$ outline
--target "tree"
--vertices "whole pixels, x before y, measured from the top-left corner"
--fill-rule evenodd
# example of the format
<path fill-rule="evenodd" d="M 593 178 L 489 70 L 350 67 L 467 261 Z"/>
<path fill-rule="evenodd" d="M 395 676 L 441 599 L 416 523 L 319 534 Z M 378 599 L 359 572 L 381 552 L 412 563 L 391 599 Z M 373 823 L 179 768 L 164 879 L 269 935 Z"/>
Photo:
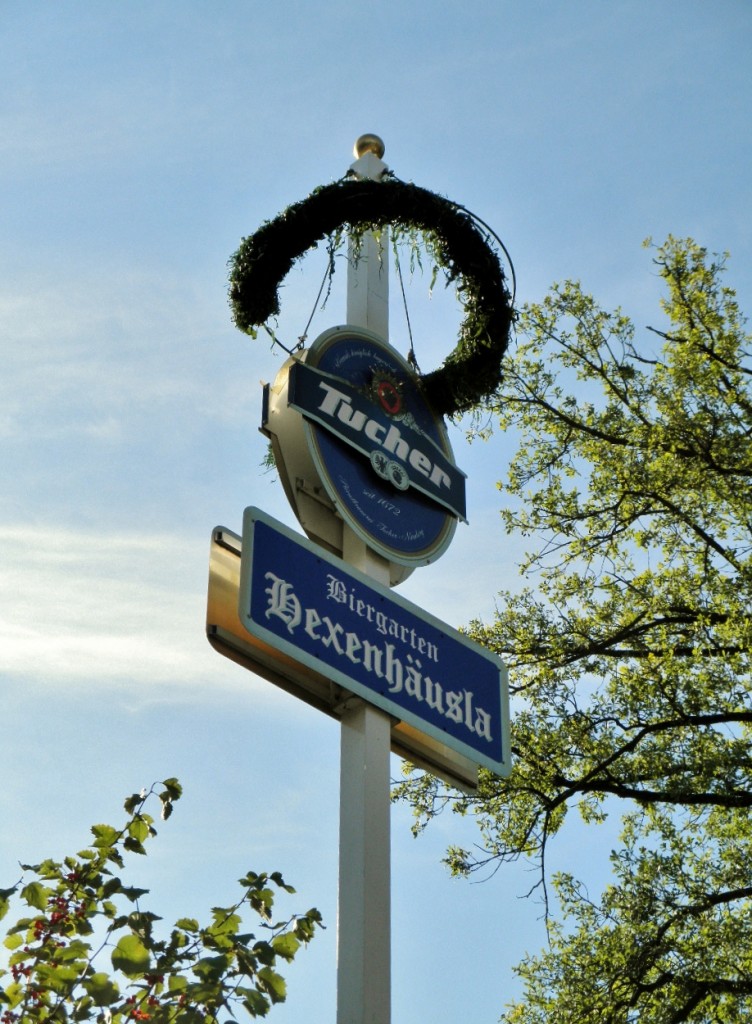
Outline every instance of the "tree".
<path fill-rule="evenodd" d="M 153 927 L 159 918 L 141 905 L 149 891 L 127 885 L 113 872 L 124 868 L 126 854 L 146 854 L 145 843 L 156 834 L 152 816 L 145 809 L 150 800 L 158 800 L 162 819 L 167 819 L 182 790 L 176 779 L 169 779 L 145 792 L 134 794 L 124 802 L 128 818 L 120 830 L 105 824 L 93 825 L 91 846 L 61 861 L 48 859 L 37 865 L 22 865 L 24 878 L 12 888 L 0 890 L 0 918 L 6 915 L 14 895 L 29 909 L 9 928 L 4 946 L 10 951 L 7 970 L 0 970 L 6 980 L 0 990 L 0 1021 L 4 1024 L 33 1024 L 97 1020 L 112 1024 L 146 1020 L 158 1024 L 218 1024 L 220 1018 L 234 1020 L 237 1009 L 243 1009 L 252 1017 L 265 1016 L 272 1004 L 285 1000 L 286 984 L 277 970 L 278 961 L 291 961 L 302 944 L 309 942 L 321 920 L 315 909 L 281 922 L 273 922 L 274 888 L 295 893 L 279 873 L 265 874 L 248 873 L 240 882 L 243 896 L 230 906 L 213 908 L 211 922 L 203 927 L 191 917 L 178 920 L 167 938 L 158 938 Z M 264 938 L 242 930 L 244 911 L 250 911 L 259 918 Z M 106 956 L 113 970 L 101 962 Z"/>
<path fill-rule="evenodd" d="M 517 342 L 496 395 L 480 411 L 475 434 L 485 434 L 496 420 L 517 445 L 504 485 L 503 524 L 534 544 L 522 567 L 528 588 L 500 596 L 492 623 L 472 622 L 468 632 L 508 661 L 512 685 L 514 770 L 507 781 L 483 771 L 476 795 L 457 794 L 430 776 L 411 770 L 396 795 L 413 803 L 418 831 L 445 807 L 476 816 L 482 839 L 479 850 L 449 849 L 447 862 L 461 875 L 523 857 L 537 859 L 549 934 L 548 948 L 518 965 L 526 996 L 501 1018 L 509 1024 L 607 1024 L 747 1021 L 752 1013 L 752 678 L 752 366 L 735 293 L 722 283 L 726 263 L 689 240 L 668 239 L 653 255 L 668 292 L 661 305 L 667 322 L 647 330 L 638 346 L 633 326 L 622 312 L 605 312 L 572 281 L 554 287 L 544 301 L 520 312 Z M 576 809 L 589 830 L 616 814 L 622 814 L 620 847 L 612 853 L 612 881 L 599 893 L 589 894 L 582 879 L 548 871 L 553 839 Z"/>

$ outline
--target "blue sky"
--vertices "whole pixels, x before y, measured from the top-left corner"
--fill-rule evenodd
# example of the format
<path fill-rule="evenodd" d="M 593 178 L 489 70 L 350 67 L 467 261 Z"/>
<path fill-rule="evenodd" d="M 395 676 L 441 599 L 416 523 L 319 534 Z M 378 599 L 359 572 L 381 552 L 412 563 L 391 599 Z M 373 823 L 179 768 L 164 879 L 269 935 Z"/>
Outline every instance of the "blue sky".
<path fill-rule="evenodd" d="M 282 356 L 233 328 L 226 299 L 227 261 L 243 236 L 315 187 L 345 173 L 357 135 L 374 130 L 386 140 L 386 161 L 399 176 L 458 200 L 493 226 L 513 255 L 520 302 L 539 300 L 553 281 L 577 277 L 603 304 L 622 306 L 640 329 L 658 321 L 658 284 L 642 239 L 689 234 L 712 250 L 732 252 L 728 280 L 747 309 L 752 291 L 750 6 L 745 0 L 545 3 L 474 0 L 440 9 L 427 2 L 202 2 L 59 3 L 0 0 L 0 343 L 2 354 L 0 421 L 0 684 L 2 691 L 0 887 L 16 880 L 18 862 L 80 848 L 92 821 L 118 819 L 122 796 L 153 780 L 177 774 L 187 793 L 146 861 L 134 866 L 134 882 L 153 887 L 154 903 L 166 918 L 193 914 L 233 896 L 235 880 L 248 869 L 281 869 L 300 892 L 296 906 L 318 905 L 330 927 L 289 971 L 290 997 L 275 1019 L 323 1024 L 334 1019 L 338 782 L 338 726 L 215 654 L 203 638 L 210 530 L 219 523 L 239 531 L 244 506 L 254 504 L 294 526 L 279 483 L 261 472 L 260 381 L 273 378 Z M 517 988 L 510 965 L 544 942 L 539 906 L 522 898 L 534 877 L 518 864 L 477 885 L 451 880 L 439 862 L 447 841 L 473 842 L 472 823 L 443 820 L 416 842 L 406 811 L 393 811 L 393 1021 L 493 1021 Z M 452 625 L 492 613 L 496 590 L 513 584 L 522 543 L 500 533 L 497 486 L 510 452 L 503 437 L 470 448 L 454 429 L 455 456 L 468 475 L 468 521 L 440 562 L 415 572 L 400 592 Z M 410 289 L 410 315 L 422 369 L 435 368 L 454 346 L 460 311 L 418 279 Z M 320 262 L 312 256 L 290 275 L 283 293 L 280 336 L 296 339 L 308 318 L 320 280 Z M 609 842 L 573 838 L 556 840 L 554 866 L 601 874 Z M 326 311 L 315 318 L 311 337 L 344 318 L 343 269 Z M 392 339 L 399 348 L 406 335 L 393 286 Z"/>

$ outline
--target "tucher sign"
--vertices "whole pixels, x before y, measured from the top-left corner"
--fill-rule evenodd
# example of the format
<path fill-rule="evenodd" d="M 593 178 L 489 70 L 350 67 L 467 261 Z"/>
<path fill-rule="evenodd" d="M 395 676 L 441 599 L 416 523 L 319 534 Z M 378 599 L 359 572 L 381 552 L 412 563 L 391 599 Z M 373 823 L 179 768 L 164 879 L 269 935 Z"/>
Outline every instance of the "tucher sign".
<path fill-rule="evenodd" d="M 307 420 L 315 422 L 365 456 L 376 474 L 393 485 L 400 492 L 412 487 L 459 518 L 465 519 L 465 477 L 437 444 L 408 421 L 396 421 L 397 411 L 402 409 L 403 395 L 391 381 L 380 381 L 378 393 L 382 400 L 375 402 L 359 390 L 302 362 L 293 365 L 290 371 L 289 404 L 301 412 Z"/>
<path fill-rule="evenodd" d="M 359 696 L 459 753 L 503 776 L 509 772 L 508 699 L 505 667 L 495 655 L 406 600 L 303 539 L 256 508 L 245 510 L 238 605 L 240 623 L 258 641 L 282 652 L 295 663 L 327 677 L 353 695 Z"/>
<path fill-rule="evenodd" d="M 287 494 L 307 534 L 337 551 L 314 515 L 305 515 L 306 495 L 322 490 L 336 515 L 370 547 L 390 562 L 411 568 L 434 561 L 447 549 L 458 521 L 466 518 L 465 474 L 457 468 L 442 419 L 432 411 L 408 362 L 390 345 L 365 328 L 342 326 L 323 332 L 308 351 L 288 361 L 275 385 L 266 389 L 262 427 L 278 448 L 277 463 Z M 304 444 L 310 468 L 303 461 L 300 446 Z"/>

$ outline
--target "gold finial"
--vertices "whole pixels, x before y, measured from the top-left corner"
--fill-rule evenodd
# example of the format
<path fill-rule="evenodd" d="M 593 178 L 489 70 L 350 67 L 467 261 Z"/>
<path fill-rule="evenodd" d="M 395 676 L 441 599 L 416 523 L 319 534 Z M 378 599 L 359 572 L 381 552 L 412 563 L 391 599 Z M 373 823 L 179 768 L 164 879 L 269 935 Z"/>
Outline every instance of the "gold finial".
<path fill-rule="evenodd" d="M 355 143 L 353 152 L 356 158 L 362 157 L 365 153 L 370 152 L 374 153 L 379 159 L 382 159 L 385 151 L 385 145 L 382 139 L 377 135 L 371 133 L 367 133 L 360 136 Z"/>

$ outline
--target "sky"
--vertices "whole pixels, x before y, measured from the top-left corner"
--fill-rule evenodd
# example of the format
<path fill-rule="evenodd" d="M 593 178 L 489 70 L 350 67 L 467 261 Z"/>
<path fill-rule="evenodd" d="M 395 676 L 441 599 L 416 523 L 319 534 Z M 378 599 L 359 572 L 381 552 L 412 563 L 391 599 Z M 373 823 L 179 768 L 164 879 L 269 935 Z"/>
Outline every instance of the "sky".
<path fill-rule="evenodd" d="M 247 870 L 280 870 L 299 892 L 285 908 L 319 907 L 328 927 L 287 971 L 289 998 L 269 1019 L 323 1024 L 335 1018 L 339 725 L 212 651 L 204 634 L 209 541 L 216 524 L 240 532 L 243 509 L 252 504 L 298 529 L 278 480 L 264 472 L 260 382 L 273 379 L 285 355 L 235 329 L 227 303 L 227 262 L 243 237 L 315 188 L 345 174 L 357 136 L 376 131 L 386 142 L 385 161 L 398 176 L 461 202 L 494 228 L 515 261 L 518 304 L 542 299 L 551 283 L 574 277 L 606 307 L 621 306 L 641 331 L 659 320 L 660 286 L 643 239 L 687 236 L 730 257 L 728 279 L 746 310 L 752 297 L 752 146 L 750 142 L 752 6 L 745 0 L 706 2 L 481 0 L 438 6 L 425 0 L 298 2 L 133 0 L 126 4 L 0 0 L 0 629 L 0 888 L 17 881 L 18 864 L 84 847 L 92 822 L 120 822 L 123 797 L 169 775 L 181 778 L 186 794 L 145 859 L 131 866 L 131 884 L 152 888 L 152 907 L 169 921 L 229 902 Z M 393 1022 L 492 1022 L 520 989 L 511 966 L 546 942 L 539 903 L 524 898 L 536 876 L 520 862 L 483 881 L 453 880 L 440 861 L 447 843 L 475 843 L 473 823 L 445 817 L 414 840 L 407 808 L 392 810 Z M 460 426 L 449 429 L 457 462 L 468 475 L 468 518 L 439 562 L 415 571 L 399 593 L 453 626 L 492 615 L 498 590 L 515 585 L 524 542 L 501 532 L 498 486 L 512 451 L 506 438 L 468 445 Z M 461 309 L 418 277 L 407 288 L 416 353 L 424 371 L 437 367 L 454 347 Z M 296 340 L 312 313 L 322 261 L 314 254 L 298 264 L 284 284 L 278 336 Z M 551 847 L 551 865 L 602 878 L 613 837 L 563 833 Z M 309 338 L 344 320 L 344 269 Z M 406 352 L 404 314 L 392 283 L 391 340 Z"/>

